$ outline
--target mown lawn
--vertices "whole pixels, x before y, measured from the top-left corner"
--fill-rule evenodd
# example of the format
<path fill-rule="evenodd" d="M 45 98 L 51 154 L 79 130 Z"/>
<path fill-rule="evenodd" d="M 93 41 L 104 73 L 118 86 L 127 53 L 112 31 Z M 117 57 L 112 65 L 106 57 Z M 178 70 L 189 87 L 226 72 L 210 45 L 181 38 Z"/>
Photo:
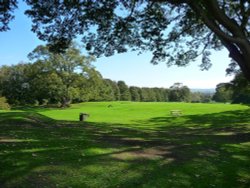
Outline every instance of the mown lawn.
<path fill-rule="evenodd" d="M 240 105 L 218 104 L 155 103 L 109 102 L 99 102 L 97 103 L 86 103 L 75 105 L 68 109 L 28 108 L 10 111 L 0 111 L 0 187 L 109 187 L 199 187 L 233 187 L 250 187 L 250 107 Z M 85 112 L 91 115 L 86 122 L 78 122 L 79 112 Z M 170 115 L 169 110 L 181 110 L 184 114 L 178 118 Z"/>

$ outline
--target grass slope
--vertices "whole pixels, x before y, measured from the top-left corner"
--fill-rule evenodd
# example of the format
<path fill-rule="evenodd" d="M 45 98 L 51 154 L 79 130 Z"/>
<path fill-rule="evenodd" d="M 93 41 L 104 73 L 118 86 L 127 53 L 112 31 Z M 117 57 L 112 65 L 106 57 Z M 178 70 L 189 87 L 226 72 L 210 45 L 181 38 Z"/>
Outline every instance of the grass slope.
<path fill-rule="evenodd" d="M 71 106 L 72 108 L 59 110 L 55 109 L 38 108 L 24 109 L 17 111 L 0 111 L 0 187 L 200 187 L 250 187 L 250 110 L 247 106 L 220 104 L 155 103 L 106 102 L 98 103 L 85 103 Z M 80 111 L 91 114 L 87 122 L 77 122 Z M 176 109 L 182 110 L 184 114 L 180 117 L 172 117 L 168 111 Z"/>

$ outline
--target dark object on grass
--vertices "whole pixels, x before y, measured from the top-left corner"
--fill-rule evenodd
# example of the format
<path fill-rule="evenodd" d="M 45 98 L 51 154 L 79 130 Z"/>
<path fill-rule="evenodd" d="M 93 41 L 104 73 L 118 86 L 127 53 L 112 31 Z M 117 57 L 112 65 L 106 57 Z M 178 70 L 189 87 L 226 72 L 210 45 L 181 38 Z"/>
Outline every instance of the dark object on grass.
<path fill-rule="evenodd" d="M 79 117 L 79 121 L 85 121 L 88 116 L 89 118 L 89 114 L 85 113 L 80 113 Z"/>

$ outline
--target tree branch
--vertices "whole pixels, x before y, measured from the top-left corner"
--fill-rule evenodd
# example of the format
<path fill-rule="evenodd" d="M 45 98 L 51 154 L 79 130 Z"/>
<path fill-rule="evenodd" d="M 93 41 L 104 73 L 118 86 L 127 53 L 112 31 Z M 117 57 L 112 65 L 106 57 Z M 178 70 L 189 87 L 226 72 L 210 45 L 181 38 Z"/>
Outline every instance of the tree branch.
<path fill-rule="evenodd" d="M 196 13 L 196 14 L 200 15 L 206 26 L 213 31 L 216 35 L 225 40 L 228 40 L 235 43 L 245 43 L 244 39 L 238 38 L 231 36 L 230 36 L 221 30 L 219 26 L 210 18 L 206 15 L 204 10 L 202 10 L 203 8 L 196 3 L 191 1 L 190 1 L 189 5 Z"/>
<path fill-rule="evenodd" d="M 207 7 L 209 11 L 209 13 L 212 13 L 213 17 L 229 31 L 235 36 L 240 37 L 244 37 L 244 34 L 241 32 L 239 32 L 239 26 L 235 20 L 234 19 L 230 19 L 225 13 L 226 12 L 222 11 L 218 4 L 218 1 L 216 0 L 208 0 L 210 1 L 204 0 L 203 2 Z"/>
<path fill-rule="evenodd" d="M 243 0 L 241 0 L 240 3 L 240 9 L 242 17 L 242 21 L 240 26 L 242 30 L 242 32 L 246 32 L 246 29 L 245 29 L 248 22 L 249 21 L 250 11 L 249 6 L 247 10 L 245 10 L 244 4 Z"/>

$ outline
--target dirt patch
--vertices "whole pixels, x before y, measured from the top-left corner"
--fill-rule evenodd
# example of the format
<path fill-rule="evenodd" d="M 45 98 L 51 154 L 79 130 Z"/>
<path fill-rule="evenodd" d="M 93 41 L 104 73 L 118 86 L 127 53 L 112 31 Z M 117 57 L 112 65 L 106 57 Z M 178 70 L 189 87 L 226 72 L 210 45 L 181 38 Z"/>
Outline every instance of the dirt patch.
<path fill-rule="evenodd" d="M 168 147 L 162 147 L 158 146 L 160 147 L 154 147 L 143 149 L 138 149 L 131 151 L 127 151 L 119 153 L 114 154 L 111 156 L 117 159 L 124 160 L 135 160 L 142 159 L 155 160 L 159 159 L 164 158 L 169 155 L 170 157 L 171 153 L 171 149 L 174 148 L 170 146 Z"/>

